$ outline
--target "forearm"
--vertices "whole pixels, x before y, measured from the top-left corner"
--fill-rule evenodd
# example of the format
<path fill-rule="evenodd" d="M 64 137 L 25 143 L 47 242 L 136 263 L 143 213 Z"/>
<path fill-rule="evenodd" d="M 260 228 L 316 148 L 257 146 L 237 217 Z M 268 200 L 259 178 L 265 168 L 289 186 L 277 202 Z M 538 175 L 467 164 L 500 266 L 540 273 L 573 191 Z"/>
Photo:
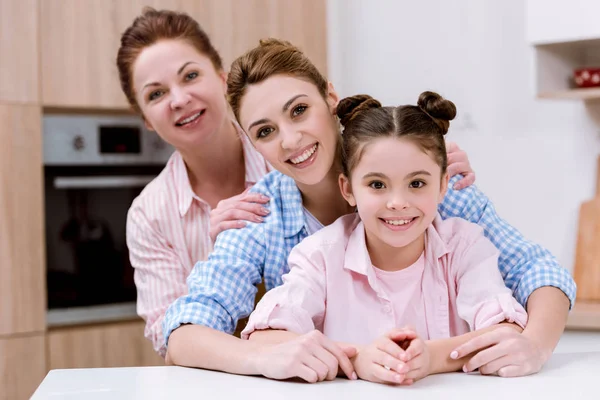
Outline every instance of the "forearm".
<path fill-rule="evenodd" d="M 258 375 L 257 367 L 252 363 L 253 355 L 265 344 L 255 341 L 242 340 L 226 333 L 199 325 L 183 325 L 171 333 L 168 344 L 166 362 L 170 364 L 221 371 L 243 375 Z"/>
<path fill-rule="evenodd" d="M 258 344 L 277 344 L 285 342 L 293 339 L 300 336 L 296 333 L 284 330 L 277 330 L 267 329 L 265 330 L 258 330 L 253 332 L 249 337 L 249 341 Z"/>
<path fill-rule="evenodd" d="M 548 286 L 539 288 L 532 293 L 527 302 L 528 321 L 523 334 L 527 336 L 539 345 L 547 360 L 551 356 L 565 328 L 569 310 L 570 302 L 566 295 L 558 288 Z"/>
<path fill-rule="evenodd" d="M 521 329 L 518 325 L 510 323 L 503 323 L 482 329 L 470 332 L 462 335 L 444 339 L 429 340 L 426 345 L 429 347 L 431 358 L 431 370 L 430 374 L 434 374 L 459 371 L 476 353 L 470 354 L 458 359 L 453 359 L 449 356 L 454 349 L 474 338 L 504 326 L 509 326 L 521 332 Z"/>

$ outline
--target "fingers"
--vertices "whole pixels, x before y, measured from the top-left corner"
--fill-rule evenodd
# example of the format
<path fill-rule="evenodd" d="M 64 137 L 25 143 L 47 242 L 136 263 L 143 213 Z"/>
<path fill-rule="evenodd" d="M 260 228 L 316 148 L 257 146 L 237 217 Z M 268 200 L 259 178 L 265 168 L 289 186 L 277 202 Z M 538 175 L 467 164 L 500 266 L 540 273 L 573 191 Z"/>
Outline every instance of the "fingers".
<path fill-rule="evenodd" d="M 483 350 L 479 352 L 468 361 L 463 368 L 463 372 L 470 372 L 478 369 L 485 365 L 494 361 L 500 358 L 509 354 L 510 349 L 508 344 L 504 343 L 499 343 L 487 349 Z"/>
<path fill-rule="evenodd" d="M 327 378 L 329 371 L 329 367 L 320 359 L 313 355 L 307 355 L 302 359 L 302 363 L 309 368 L 315 372 L 317 376 L 317 381 L 321 382 Z"/>
<path fill-rule="evenodd" d="M 396 359 L 401 360 L 401 358 L 404 354 L 404 350 L 396 343 L 391 339 L 387 337 L 383 337 L 377 341 L 376 346 L 377 349 L 388 354 Z"/>
<path fill-rule="evenodd" d="M 241 200 L 248 202 L 254 203 L 265 204 L 269 202 L 269 197 L 259 193 L 249 192 L 248 193 L 248 189 L 242 193 L 240 199 Z"/>
<path fill-rule="evenodd" d="M 521 366 L 513 365 L 509 365 L 499 369 L 497 373 L 498 376 L 506 378 L 513 377 L 518 377 L 532 374 L 537 371 L 532 370 L 528 370 Z"/>
<path fill-rule="evenodd" d="M 390 383 L 397 384 L 401 383 L 404 379 L 404 375 L 398 373 L 391 369 L 388 369 L 383 366 L 374 363 L 372 366 L 372 371 L 373 377 L 377 380 L 382 383 Z"/>
<path fill-rule="evenodd" d="M 479 336 L 474 338 L 463 344 L 454 349 L 449 356 L 453 359 L 458 359 L 468 355 L 475 352 L 478 352 L 498 343 L 501 339 L 499 333 L 501 329 L 498 329 L 493 331 L 485 333 Z"/>
<path fill-rule="evenodd" d="M 335 369 L 335 373 L 334 377 L 337 376 L 338 366 L 346 376 L 350 379 L 356 379 L 356 374 L 354 370 L 354 367 L 349 357 L 353 357 L 357 352 L 357 350 L 351 346 L 344 346 L 344 349 L 323 335 L 322 338 L 322 342 L 325 349 L 334 357 L 337 362 Z M 347 354 L 352 354 L 350 356 Z"/>
<path fill-rule="evenodd" d="M 356 348 L 357 347 L 343 345 L 341 346 L 340 346 L 342 350 L 346 355 L 348 358 L 352 358 L 356 356 L 358 352 Z"/>
<path fill-rule="evenodd" d="M 447 171 L 449 175 L 450 178 L 458 174 L 462 174 L 465 175 L 469 173 L 473 172 L 470 167 L 470 165 L 466 162 L 457 162 L 452 164 L 448 164 Z"/>
<path fill-rule="evenodd" d="M 458 190 L 460 190 L 470 186 L 474 184 L 475 180 L 475 173 L 472 172 L 470 173 L 465 174 L 463 178 L 454 184 L 453 189 Z"/>
<path fill-rule="evenodd" d="M 409 361 L 422 354 L 423 351 L 425 346 L 424 342 L 420 339 L 414 339 L 410 344 L 408 348 L 405 353 L 405 354 L 407 358 L 405 361 Z"/>
<path fill-rule="evenodd" d="M 460 149 L 456 143 L 454 142 L 447 142 L 446 145 L 446 150 L 448 154 L 453 153 L 460 150 Z"/>
<path fill-rule="evenodd" d="M 253 221 L 252 216 L 263 217 L 269 214 L 269 210 L 260 205 L 254 203 L 238 202 L 236 203 L 232 203 L 220 209 L 215 209 L 212 215 L 214 219 L 223 220 L 244 219 L 249 221 Z"/>
<path fill-rule="evenodd" d="M 336 378 L 338 371 L 338 360 L 336 356 L 324 348 L 319 346 L 316 346 L 313 351 L 314 351 L 314 356 L 323 363 L 326 367 L 326 373 L 324 379 L 329 380 L 333 380 Z"/>
<path fill-rule="evenodd" d="M 297 376 L 302 379 L 309 383 L 315 383 L 319 381 L 319 379 L 318 375 L 314 370 L 307 366 L 301 363 L 298 367 L 294 376 Z"/>
<path fill-rule="evenodd" d="M 515 364 L 512 359 L 509 355 L 505 355 L 498 358 L 494 360 L 479 367 L 480 374 L 484 375 L 488 375 L 497 374 L 500 369 L 507 366 Z"/>
<path fill-rule="evenodd" d="M 387 353 L 382 351 L 378 351 L 374 356 L 372 361 L 382 366 L 387 367 L 392 370 L 400 374 L 404 374 L 409 370 L 405 363 L 398 359 L 399 358 L 394 357 Z"/>

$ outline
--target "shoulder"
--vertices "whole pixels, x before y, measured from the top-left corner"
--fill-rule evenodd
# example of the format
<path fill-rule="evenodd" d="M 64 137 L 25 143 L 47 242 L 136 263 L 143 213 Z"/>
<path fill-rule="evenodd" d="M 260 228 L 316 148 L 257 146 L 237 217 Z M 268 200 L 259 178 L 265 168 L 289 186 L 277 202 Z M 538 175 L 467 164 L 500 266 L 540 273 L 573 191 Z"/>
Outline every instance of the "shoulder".
<path fill-rule="evenodd" d="M 301 245 L 317 249 L 328 249 L 340 247 L 345 248 L 351 235 L 360 221 L 360 219 L 357 213 L 353 213 L 340 217 L 330 225 L 324 227 L 314 234 L 309 236 L 302 241 Z"/>
<path fill-rule="evenodd" d="M 478 225 L 461 218 L 455 217 L 443 219 L 438 215 L 433 222 L 432 227 L 440 238 L 443 243 L 447 246 L 449 250 L 464 246 L 472 243 L 484 237 L 484 230 Z"/>
<path fill-rule="evenodd" d="M 273 171 L 263 176 L 252 188 L 250 192 L 260 193 L 271 197 L 276 196 L 280 197 L 282 192 L 289 191 L 293 187 L 296 191 L 298 190 L 293 179 L 285 175 L 278 171 Z"/>

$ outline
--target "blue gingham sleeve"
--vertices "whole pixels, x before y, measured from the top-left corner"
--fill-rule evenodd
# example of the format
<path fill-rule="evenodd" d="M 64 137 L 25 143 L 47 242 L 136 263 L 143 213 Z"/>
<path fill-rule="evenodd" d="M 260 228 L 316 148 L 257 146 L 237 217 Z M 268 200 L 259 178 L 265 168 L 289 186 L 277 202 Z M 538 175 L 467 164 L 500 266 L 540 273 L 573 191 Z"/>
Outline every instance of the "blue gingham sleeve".
<path fill-rule="evenodd" d="M 532 292 L 540 287 L 551 286 L 562 290 L 569 299 L 571 307 L 575 304 L 576 285 L 569 271 L 560 266 L 556 258 L 545 248 L 524 238 L 522 234 L 515 228 L 498 216 L 492 203 L 477 187 L 471 186 L 462 190 L 456 190 L 452 189 L 453 184 L 461 178 L 458 174 L 450 180 L 446 196 L 438 209 L 442 218 L 459 217 L 480 225 L 484 230 L 485 235 L 500 250 L 499 263 L 499 268 L 506 285 L 511 289 L 516 299 L 525 307 L 528 299 Z"/>
<path fill-rule="evenodd" d="M 227 230 L 219 234 L 213 251 L 206 261 L 196 263 L 187 280 L 188 294 L 177 299 L 167 310 L 163 323 L 164 338 L 166 344 L 172 331 L 184 324 L 202 325 L 231 334 L 235 329 L 238 319 L 248 316 L 254 308 L 254 301 L 257 290 L 256 285 L 261 282 L 265 261 L 264 224 L 248 223 L 245 228 Z"/>

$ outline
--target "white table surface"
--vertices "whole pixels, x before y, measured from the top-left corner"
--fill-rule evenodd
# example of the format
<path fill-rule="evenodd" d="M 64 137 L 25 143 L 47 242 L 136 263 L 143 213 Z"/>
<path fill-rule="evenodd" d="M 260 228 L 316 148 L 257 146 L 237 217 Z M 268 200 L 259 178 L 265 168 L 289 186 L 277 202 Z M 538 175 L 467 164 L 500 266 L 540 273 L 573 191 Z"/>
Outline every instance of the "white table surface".
<path fill-rule="evenodd" d="M 393 387 L 361 381 L 338 380 L 314 384 L 295 382 L 281 382 L 258 377 L 239 376 L 210 371 L 178 367 L 152 367 L 56 370 L 50 371 L 33 396 L 32 400 L 53 399 L 102 399 L 121 400 L 138 399 L 142 400 L 165 399 L 256 399 L 267 400 L 364 399 L 375 400 L 391 398 L 404 400 L 421 399 L 458 399 L 462 400 L 509 399 L 600 399 L 600 352 L 555 353 L 541 372 L 535 375 L 521 378 L 503 378 L 482 376 L 476 373 L 471 374 L 455 373 L 430 376 L 409 387 Z"/>

